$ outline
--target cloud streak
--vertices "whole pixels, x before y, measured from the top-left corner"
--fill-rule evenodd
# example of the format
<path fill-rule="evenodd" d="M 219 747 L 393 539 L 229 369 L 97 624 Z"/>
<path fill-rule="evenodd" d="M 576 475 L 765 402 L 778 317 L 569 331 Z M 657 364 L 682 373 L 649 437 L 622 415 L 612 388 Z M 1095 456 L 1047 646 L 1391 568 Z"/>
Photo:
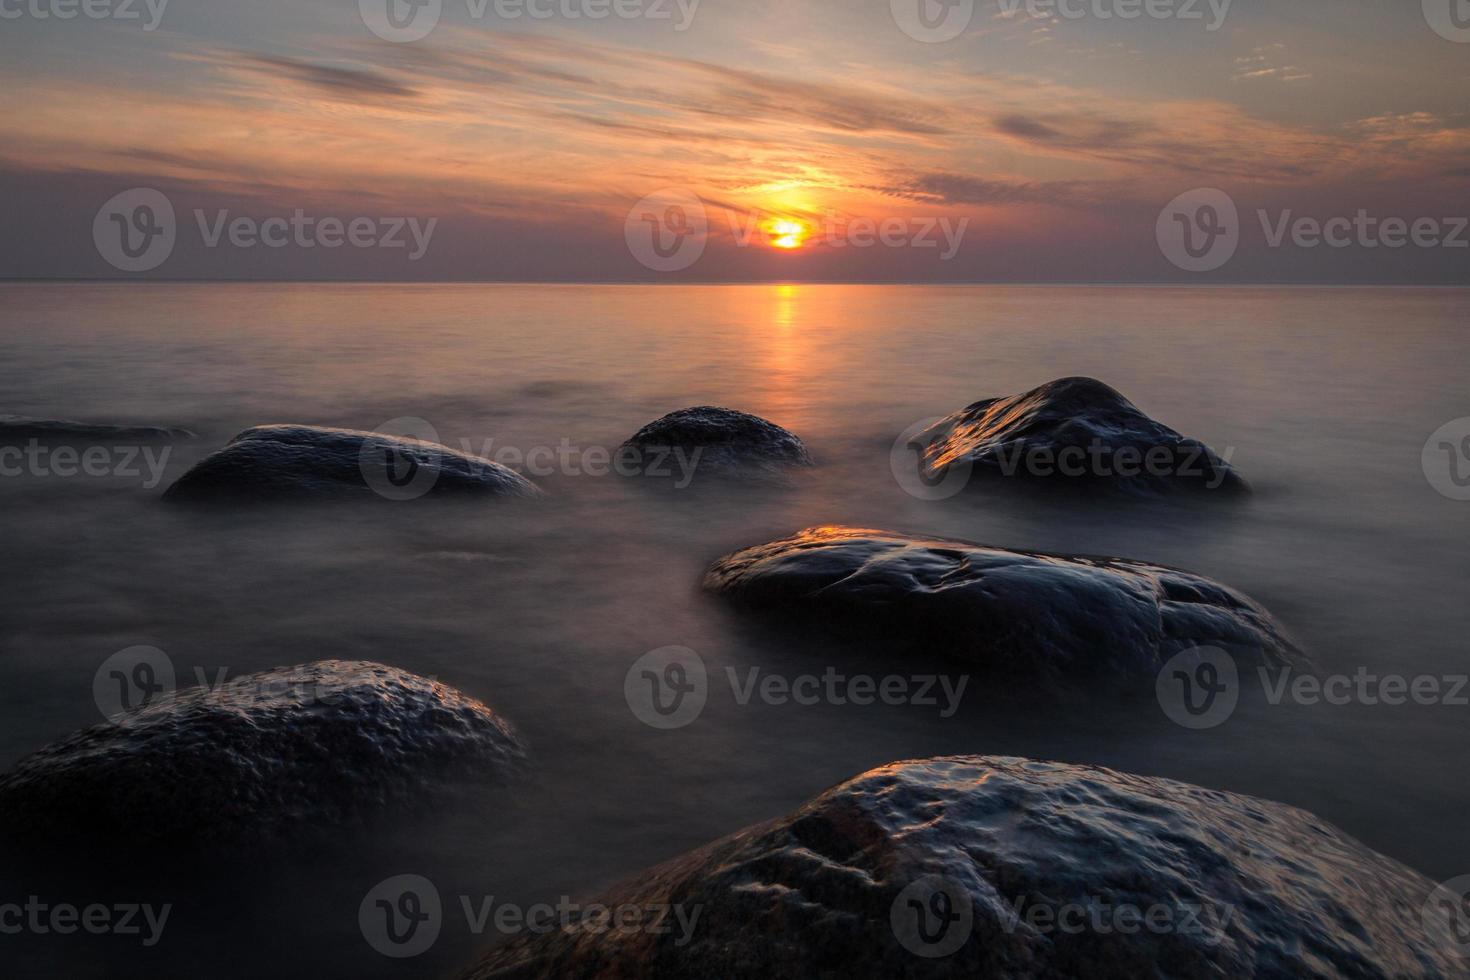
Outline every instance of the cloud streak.
<path fill-rule="evenodd" d="M 273 207 L 375 206 L 384 212 L 487 218 L 615 243 L 630 203 L 661 187 L 683 187 L 729 214 L 782 213 L 802 217 L 969 216 L 988 229 L 1048 229 L 1062 248 L 1091 249 L 1101 223 L 1122 210 L 1145 215 L 1190 186 L 1214 186 L 1278 197 L 1330 189 L 1349 212 L 1389 185 L 1458 187 L 1470 168 L 1470 119 L 1408 96 L 1342 100 L 1346 113 L 1319 99 L 1310 115 L 1281 106 L 1279 93 L 1325 90 L 1310 84 L 1331 59 L 1288 57 L 1303 45 L 1261 42 L 1242 26 L 1190 77 L 1168 87 L 1134 44 L 1084 38 L 1078 25 L 1066 24 L 1067 47 L 1022 43 L 1053 34 L 1047 24 L 994 21 L 948 46 L 920 46 L 865 23 L 838 37 L 797 30 L 777 44 L 742 20 L 721 25 L 717 43 L 596 32 L 487 30 L 444 24 L 424 43 L 403 45 L 364 40 L 362 29 L 211 44 L 177 34 L 133 53 L 146 68 L 115 73 L 0 70 L 18 111 L 0 117 L 0 161 L 18 173 L 87 175 L 127 186 L 164 182 Z M 800 23 L 817 9 L 795 0 L 781 15 Z"/>

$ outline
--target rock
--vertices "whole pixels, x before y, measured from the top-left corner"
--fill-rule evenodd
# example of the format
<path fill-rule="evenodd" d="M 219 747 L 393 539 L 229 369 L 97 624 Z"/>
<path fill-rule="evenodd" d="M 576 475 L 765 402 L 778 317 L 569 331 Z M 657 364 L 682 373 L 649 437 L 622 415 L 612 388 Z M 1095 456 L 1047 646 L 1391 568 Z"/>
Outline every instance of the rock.
<path fill-rule="evenodd" d="M 1129 682 L 1154 678 L 1171 655 L 1191 647 L 1214 646 L 1232 653 L 1241 664 L 1277 667 L 1300 662 L 1300 652 L 1267 611 L 1247 597 L 1209 579 L 1180 570 L 1129 560 L 1016 552 L 958 541 L 919 538 L 886 531 L 819 526 L 785 539 L 739 551 L 717 561 L 707 572 L 703 587 L 746 606 L 834 628 L 873 643 L 963 658 L 996 673 L 1053 681 L 1084 678 Z"/>
<path fill-rule="evenodd" d="M 15 444 L 35 440 L 45 443 L 71 444 L 81 442 L 108 443 L 137 442 L 157 443 L 191 440 L 196 436 L 187 429 L 162 427 L 95 424 L 65 420 L 43 419 L 13 415 L 0 415 L 0 444 Z"/>
<path fill-rule="evenodd" d="M 946 478 L 1003 477 L 1027 481 L 1044 480 L 1047 485 L 1111 489 L 1133 495 L 1157 495 L 1186 490 L 1248 491 L 1249 487 L 1234 469 L 1207 447 L 1146 416 L 1114 389 L 1095 379 L 1075 377 L 1050 382 L 1023 394 L 980 401 L 930 427 L 912 441 L 920 453 L 920 476 L 931 485 Z"/>
<path fill-rule="evenodd" d="M 576 927 L 520 936 L 491 951 L 465 978 L 817 978 L 1173 978 L 1271 977 L 1442 978 L 1465 976 L 1465 965 L 1422 924 L 1419 912 L 1433 885 L 1418 873 L 1374 852 L 1311 814 L 1282 804 L 1094 767 L 969 755 L 886 765 L 837 786 L 785 817 L 741 831 L 637 876 L 597 900 L 605 908 L 638 907 L 641 921 L 619 920 L 607 928 L 596 911 L 575 920 Z M 698 911 L 692 931 L 683 926 Z"/>
<path fill-rule="evenodd" d="M 762 418 L 725 408 L 703 406 L 676 411 L 645 426 L 623 444 L 622 453 L 632 452 L 641 461 L 645 475 L 657 475 L 652 469 L 659 464 L 675 476 L 701 474 L 761 481 L 786 482 L 789 468 L 811 466 L 812 460 L 800 439 L 789 431 Z"/>
<path fill-rule="evenodd" d="M 165 499 L 180 501 L 286 499 L 377 495 L 391 499 L 409 499 L 428 494 L 465 494 L 533 498 L 542 495 L 535 485 L 505 466 L 439 444 L 355 430 L 293 425 L 268 425 L 249 429 L 236 436 L 227 446 L 200 461 L 169 488 Z"/>
<path fill-rule="evenodd" d="M 11 836 L 69 841 L 160 841 L 188 846 L 219 842 L 246 842 L 324 834 L 383 810 L 419 803 L 456 775 L 501 779 L 517 773 L 525 753 L 511 727 L 481 703 L 439 683 L 376 663 L 330 660 L 243 676 L 212 689 L 195 687 L 60 740 L 20 762 L 0 778 L 0 825 Z"/>

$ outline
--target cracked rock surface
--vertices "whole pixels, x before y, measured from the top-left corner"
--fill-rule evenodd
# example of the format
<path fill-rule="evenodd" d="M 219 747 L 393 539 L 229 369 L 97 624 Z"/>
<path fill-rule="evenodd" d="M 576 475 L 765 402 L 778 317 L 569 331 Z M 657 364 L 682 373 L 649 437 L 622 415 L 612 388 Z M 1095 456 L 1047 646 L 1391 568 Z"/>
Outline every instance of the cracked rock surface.
<path fill-rule="evenodd" d="M 869 529 L 826 525 L 728 555 L 710 566 L 703 587 L 753 611 L 775 614 L 865 642 L 962 658 L 1000 673 L 1062 681 L 1079 676 L 1152 680 L 1171 655 L 1193 647 L 1212 646 L 1228 651 L 1245 665 L 1285 666 L 1304 659 L 1282 627 L 1255 601 L 1213 580 L 1180 570 L 1125 559 L 1037 554 Z"/>
<path fill-rule="evenodd" d="M 512 727 L 486 706 L 440 683 L 376 663 L 328 660 L 241 676 L 214 688 L 191 687 L 133 712 L 70 735 L 28 757 L 0 777 L 0 825 L 16 836 L 52 839 L 156 840 L 179 844 L 258 840 L 326 832 L 386 808 L 414 806 L 457 778 L 497 780 L 517 774 L 526 754 Z"/>
<path fill-rule="evenodd" d="M 591 917 L 541 935 L 522 935 L 489 952 L 464 980 L 499 978 L 944 978 L 1209 978 L 1240 977 L 1463 978 L 1465 969 L 1419 914 L 1433 886 L 1422 875 L 1370 850 L 1310 813 L 1278 803 L 1094 767 L 996 757 L 966 756 L 896 763 L 872 770 L 831 789 L 787 816 L 740 831 L 637 876 L 597 899 L 602 906 L 642 908 L 641 921 L 603 927 Z M 683 919 L 654 911 L 668 905 L 683 910 Z"/>
<path fill-rule="evenodd" d="M 934 424 L 912 440 L 920 452 L 920 474 L 931 483 L 944 480 L 957 467 L 971 479 L 994 477 L 1105 489 L 1137 496 L 1154 496 L 1182 491 L 1248 492 L 1248 485 L 1231 466 L 1208 447 L 1145 415 L 1117 391 L 1096 379 L 1075 377 L 1056 380 L 1019 395 L 982 400 Z"/>
<path fill-rule="evenodd" d="M 645 426 L 623 444 L 625 449 L 635 449 L 645 454 L 678 450 L 689 460 L 698 451 L 696 471 L 717 476 L 783 482 L 788 468 L 811 466 L 812 461 L 802 441 L 788 430 L 757 416 L 725 408 L 702 406 L 675 411 Z"/>

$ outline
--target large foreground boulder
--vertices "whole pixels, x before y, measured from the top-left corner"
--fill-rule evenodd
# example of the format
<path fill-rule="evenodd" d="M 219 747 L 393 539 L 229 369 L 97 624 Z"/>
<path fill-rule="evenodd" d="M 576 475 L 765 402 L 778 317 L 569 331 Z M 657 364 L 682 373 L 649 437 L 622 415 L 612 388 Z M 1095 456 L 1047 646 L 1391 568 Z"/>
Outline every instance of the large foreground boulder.
<path fill-rule="evenodd" d="M 16 444 L 34 440 L 44 443 L 73 444 L 83 442 L 110 444 L 130 442 L 149 443 L 162 443 L 188 440 L 196 437 L 187 429 L 167 427 L 104 424 L 0 414 L 0 444 Z"/>
<path fill-rule="evenodd" d="M 513 776 L 523 764 L 524 750 L 511 727 L 486 706 L 437 682 L 371 662 L 324 661 L 242 676 L 213 689 L 197 687 L 74 734 L 34 754 L 0 777 L 0 825 L 8 836 L 74 841 L 160 840 L 184 846 L 325 834 L 384 810 L 421 802 L 453 777 L 496 780 Z"/>
<path fill-rule="evenodd" d="M 1300 662 L 1300 652 L 1267 611 L 1247 597 L 1209 579 L 1172 568 L 1121 559 L 1037 554 L 869 529 L 829 526 L 808 529 L 788 538 L 733 553 L 711 565 L 703 587 L 749 608 L 783 615 L 883 646 L 963 658 L 996 673 L 1052 680 L 1102 679 L 1126 682 L 1155 676 L 1170 656 L 1191 647 L 1212 646 L 1231 652 L 1242 664 L 1277 667 Z"/>
<path fill-rule="evenodd" d="M 1433 886 L 1422 875 L 1372 851 L 1309 813 L 1282 804 L 1094 767 L 972 756 L 891 764 L 839 785 L 787 816 L 731 835 L 638 876 L 602 897 L 566 927 L 521 937 L 492 950 L 466 977 L 488 978 L 762 978 L 973 978 L 977 980 L 1272 977 L 1463 978 L 1466 969 L 1419 913 Z"/>
<path fill-rule="evenodd" d="M 812 461 L 800 438 L 780 426 L 753 415 L 725 408 L 703 406 L 676 411 L 645 426 L 623 444 L 621 452 L 633 454 L 643 462 L 646 471 L 660 460 L 665 468 L 681 466 L 691 472 L 720 477 L 785 483 L 789 469 L 813 465 Z"/>
<path fill-rule="evenodd" d="M 540 491 L 528 480 L 503 465 L 435 443 L 356 430 L 295 425 L 268 425 L 249 429 L 236 436 L 228 445 L 199 462 L 170 487 L 165 496 L 174 501 L 312 499 L 328 497 L 366 497 L 374 495 L 390 499 L 412 499 L 429 493 L 522 497 L 540 497 Z"/>
<path fill-rule="evenodd" d="M 934 424 L 912 440 L 919 453 L 920 475 L 930 486 L 949 479 L 1009 478 L 1024 481 L 1042 480 L 1049 485 L 1108 489 L 1136 495 L 1155 495 L 1187 490 L 1242 492 L 1249 487 L 1233 468 L 1208 447 L 1148 417 L 1114 389 L 1096 379 L 1077 377 L 1055 380 L 1020 395 L 982 400 Z"/>

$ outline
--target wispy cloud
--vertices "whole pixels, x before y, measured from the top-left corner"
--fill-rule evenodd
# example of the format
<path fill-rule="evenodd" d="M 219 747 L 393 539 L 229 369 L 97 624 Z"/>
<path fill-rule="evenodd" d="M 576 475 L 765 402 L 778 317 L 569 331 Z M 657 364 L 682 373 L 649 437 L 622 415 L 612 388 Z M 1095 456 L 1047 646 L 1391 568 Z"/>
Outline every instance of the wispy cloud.
<path fill-rule="evenodd" d="M 1075 221 L 1079 240 L 1112 207 L 1156 208 L 1161 188 L 1219 185 L 1268 191 L 1442 181 L 1470 172 L 1470 131 L 1456 111 L 1384 94 L 1368 118 L 1334 116 L 1326 100 L 1311 117 L 1283 113 L 1268 83 L 1299 84 L 1312 79 L 1282 41 L 1244 46 L 1241 58 L 1217 49 L 1195 78 L 1162 87 L 1163 68 L 1144 59 L 1145 36 L 1081 44 L 1085 25 L 1063 71 L 1041 68 L 1062 51 L 1032 48 L 1003 71 L 995 51 L 1016 53 L 1052 31 L 1044 19 L 986 20 L 952 47 L 906 45 L 907 62 L 890 60 L 887 35 L 836 42 L 817 37 L 756 38 L 735 30 L 718 44 L 616 43 L 557 31 L 496 31 L 443 25 L 424 43 L 400 45 L 364 41 L 361 32 L 287 38 L 274 44 L 206 44 L 179 36 L 148 49 L 157 72 L 35 74 L 0 67 L 0 80 L 22 111 L 0 117 L 0 160 L 19 170 L 107 175 L 136 182 L 172 180 L 199 191 L 289 203 L 382 201 L 386 210 L 511 217 L 522 225 L 618 229 L 630 203 L 659 187 L 685 186 L 722 211 L 879 216 L 916 210 L 985 215 L 988 225 Z"/>
<path fill-rule="evenodd" d="M 1234 62 L 1233 81 L 1244 81 L 1271 79 L 1287 83 L 1311 80 L 1313 74 L 1293 64 L 1285 64 L 1281 63 L 1285 56 L 1285 44 L 1277 43 L 1256 47 L 1250 55 L 1237 57 Z"/>
<path fill-rule="evenodd" d="M 265 55 L 248 55 L 243 57 L 243 64 L 269 72 L 273 72 L 336 96 L 368 100 L 384 98 L 409 99 L 419 94 L 414 88 L 375 70 L 319 64 L 285 57 Z"/>

